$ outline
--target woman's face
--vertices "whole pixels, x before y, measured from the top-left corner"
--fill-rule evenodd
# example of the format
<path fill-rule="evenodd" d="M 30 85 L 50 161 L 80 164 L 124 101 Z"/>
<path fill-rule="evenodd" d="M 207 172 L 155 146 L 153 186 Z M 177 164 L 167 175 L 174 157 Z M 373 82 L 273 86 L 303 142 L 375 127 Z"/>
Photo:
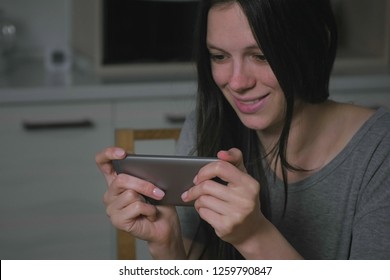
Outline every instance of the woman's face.
<path fill-rule="evenodd" d="M 264 131 L 269 130 L 278 129 L 282 126 L 284 118 L 285 106 L 285 100 L 284 95 L 274 74 L 266 60 L 253 35 L 251 29 L 245 16 L 237 2 L 232 4 L 222 5 L 212 7 L 208 14 L 207 45 L 210 55 L 213 78 L 225 97 L 231 105 L 244 125 L 252 129 Z"/>

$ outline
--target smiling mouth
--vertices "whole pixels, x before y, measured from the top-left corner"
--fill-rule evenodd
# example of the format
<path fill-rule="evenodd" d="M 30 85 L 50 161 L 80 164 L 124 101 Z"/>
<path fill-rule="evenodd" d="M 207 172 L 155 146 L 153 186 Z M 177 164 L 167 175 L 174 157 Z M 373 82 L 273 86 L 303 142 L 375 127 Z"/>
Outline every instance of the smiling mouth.
<path fill-rule="evenodd" d="M 249 105 L 255 104 L 260 101 L 263 97 L 262 98 L 254 99 L 256 100 L 244 101 L 240 101 L 242 104 Z"/>
<path fill-rule="evenodd" d="M 239 102 L 245 105 L 252 105 L 257 103 L 262 100 L 266 98 L 269 94 L 267 94 L 259 98 L 251 100 L 241 100 L 237 99 Z"/>
<path fill-rule="evenodd" d="M 270 95 L 269 93 L 259 98 L 248 100 L 244 100 L 236 99 L 235 104 L 236 102 L 237 109 L 242 113 L 247 114 L 251 114 L 256 112 L 264 107 L 266 103 L 266 98 Z"/>

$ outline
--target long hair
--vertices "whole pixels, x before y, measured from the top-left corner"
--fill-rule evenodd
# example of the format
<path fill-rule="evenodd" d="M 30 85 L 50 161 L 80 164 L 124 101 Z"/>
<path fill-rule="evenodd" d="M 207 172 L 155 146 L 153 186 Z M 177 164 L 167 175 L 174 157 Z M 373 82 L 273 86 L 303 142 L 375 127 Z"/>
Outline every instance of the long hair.
<path fill-rule="evenodd" d="M 264 174 L 263 160 L 265 156 L 261 143 L 255 131 L 244 126 L 215 83 L 212 76 L 210 60 L 206 42 L 207 36 L 207 18 L 210 8 L 216 5 L 226 5 L 230 3 L 238 3 L 246 16 L 255 38 L 267 60 L 283 91 L 286 102 L 284 124 L 278 142 L 272 151 L 272 156 L 275 160 L 275 166 L 280 161 L 287 200 L 287 170 L 300 170 L 287 162 L 286 155 L 287 143 L 296 99 L 311 103 L 320 103 L 326 101 L 329 96 L 328 86 L 337 48 L 337 29 L 329 0 L 205 0 L 201 2 L 196 35 L 196 57 L 198 80 L 197 111 L 197 153 L 201 156 L 215 156 L 219 150 L 234 147 L 238 148 L 243 152 L 244 162 L 249 173 L 261 183 L 260 199 L 263 214 L 269 218 L 271 214 L 269 210 L 268 187 Z M 215 258 L 241 258 L 240 254 L 229 244 L 224 243 L 215 236 L 207 245 Z M 204 223 L 203 227 L 209 227 Z M 211 235 L 213 230 L 209 228 Z"/>

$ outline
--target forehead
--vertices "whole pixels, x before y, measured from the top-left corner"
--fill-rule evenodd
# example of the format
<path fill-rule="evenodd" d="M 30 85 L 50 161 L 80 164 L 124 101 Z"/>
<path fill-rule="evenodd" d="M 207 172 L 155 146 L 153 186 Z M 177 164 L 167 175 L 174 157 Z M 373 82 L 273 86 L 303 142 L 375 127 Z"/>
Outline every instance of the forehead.
<path fill-rule="evenodd" d="M 232 44 L 237 45 L 241 43 L 246 44 L 257 45 L 257 44 L 247 19 L 239 4 L 235 3 L 228 3 L 230 4 L 217 5 L 211 8 L 208 14 L 207 37 L 207 42 L 210 44 L 218 44 L 231 46 Z"/>

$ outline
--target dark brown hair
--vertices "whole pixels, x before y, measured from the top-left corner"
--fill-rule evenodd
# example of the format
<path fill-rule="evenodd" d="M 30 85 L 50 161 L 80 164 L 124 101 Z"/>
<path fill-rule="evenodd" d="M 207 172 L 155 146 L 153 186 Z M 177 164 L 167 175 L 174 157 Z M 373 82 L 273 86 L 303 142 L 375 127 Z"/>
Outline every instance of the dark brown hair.
<path fill-rule="evenodd" d="M 261 48 L 283 91 L 286 101 L 284 125 L 279 140 L 272 153 L 273 157 L 281 163 L 286 195 L 288 185 L 286 173 L 287 169 L 300 170 L 292 166 L 286 161 L 286 149 L 294 107 L 294 103 L 297 98 L 307 103 L 318 103 L 326 101 L 329 95 L 328 86 L 337 48 L 337 29 L 329 0 L 205 0 L 201 2 L 196 42 L 196 56 L 198 80 L 197 111 L 197 153 L 201 156 L 215 156 L 219 150 L 234 147 L 238 148 L 243 152 L 244 160 L 248 172 L 261 183 L 261 202 L 263 214 L 268 218 L 272 214 L 268 209 L 268 187 L 264 175 L 262 160 L 265 156 L 256 132 L 244 126 L 215 83 L 212 76 L 209 53 L 206 45 L 207 31 L 207 19 L 210 8 L 216 5 L 225 5 L 231 3 L 238 3 L 241 7 L 247 18 L 258 44 Z M 239 254 L 234 248 L 215 237 L 208 245 L 214 258 L 240 258 Z M 215 233 L 209 227 L 210 234 Z"/>

